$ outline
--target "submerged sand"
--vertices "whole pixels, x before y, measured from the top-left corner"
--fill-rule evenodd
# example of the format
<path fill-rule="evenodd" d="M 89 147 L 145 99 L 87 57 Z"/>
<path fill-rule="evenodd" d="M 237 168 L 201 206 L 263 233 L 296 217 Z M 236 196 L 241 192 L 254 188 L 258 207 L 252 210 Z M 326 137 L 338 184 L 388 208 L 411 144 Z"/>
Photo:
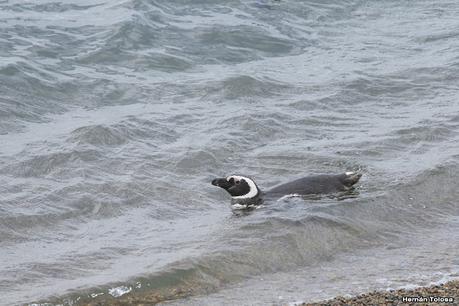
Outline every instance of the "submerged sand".
<path fill-rule="evenodd" d="M 358 306 L 379 305 L 377 306 L 392 305 L 415 306 L 434 305 L 459 305 L 459 280 L 455 280 L 446 283 L 427 287 L 421 287 L 409 290 L 404 289 L 385 291 L 376 291 L 365 293 L 352 297 L 345 297 L 339 296 L 329 300 L 318 302 L 308 303 L 304 303 L 298 306 L 337 306 L 339 305 Z M 181 292 L 179 291 L 174 294 L 169 296 L 164 296 L 152 293 L 145 293 L 141 295 L 131 294 L 118 298 L 103 297 L 89 302 L 80 301 L 77 305 L 100 306 L 119 306 L 130 305 L 141 306 L 153 305 L 170 300 L 176 300 L 185 299 L 193 293 L 191 292 Z M 183 300 L 185 306 L 187 301 Z"/>

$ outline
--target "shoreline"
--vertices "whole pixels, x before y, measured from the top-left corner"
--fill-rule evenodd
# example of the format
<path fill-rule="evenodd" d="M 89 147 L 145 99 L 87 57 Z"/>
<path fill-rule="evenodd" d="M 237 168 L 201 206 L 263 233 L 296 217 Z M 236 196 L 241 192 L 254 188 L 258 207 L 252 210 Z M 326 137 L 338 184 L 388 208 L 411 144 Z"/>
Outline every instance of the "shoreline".
<path fill-rule="evenodd" d="M 338 296 L 332 299 L 316 302 L 309 302 L 296 305 L 301 306 L 334 306 L 345 305 L 354 306 L 371 305 L 454 305 L 459 305 L 459 279 L 435 285 L 424 287 L 420 287 L 413 289 L 402 289 L 383 291 L 373 291 L 356 295 L 358 296 L 348 297 Z"/>
<path fill-rule="evenodd" d="M 431 286 L 419 287 L 412 289 L 400 289 L 373 291 L 363 293 L 353 296 L 337 296 L 333 298 L 321 301 L 289 303 L 286 305 L 305 306 L 339 306 L 343 305 L 350 306 L 383 305 L 388 306 L 392 305 L 409 306 L 422 306 L 459 305 L 459 279 L 455 279 L 450 281 Z M 174 289 L 168 294 L 161 294 L 156 291 L 147 291 L 140 294 L 126 294 L 125 296 L 117 298 L 105 295 L 90 300 L 86 299 L 75 301 L 74 305 L 97 306 L 138 306 L 155 305 L 172 301 L 179 301 L 198 293 L 190 288 L 187 290 Z M 284 306 L 287 304 L 274 304 Z"/>

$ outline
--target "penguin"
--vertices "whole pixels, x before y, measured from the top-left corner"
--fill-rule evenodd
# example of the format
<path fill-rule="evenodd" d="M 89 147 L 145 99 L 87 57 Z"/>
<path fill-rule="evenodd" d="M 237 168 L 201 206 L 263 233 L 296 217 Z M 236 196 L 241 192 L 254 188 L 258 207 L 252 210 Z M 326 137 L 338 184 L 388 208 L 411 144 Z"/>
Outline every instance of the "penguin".
<path fill-rule="evenodd" d="M 353 188 L 353 185 L 358 182 L 362 175 L 361 173 L 353 172 L 346 172 L 342 174 L 329 174 L 308 176 L 283 184 L 277 186 L 263 193 L 252 178 L 240 175 L 232 175 L 222 178 L 216 178 L 212 180 L 211 184 L 224 189 L 231 195 L 231 207 L 234 209 L 248 209 L 255 208 L 260 205 L 265 201 L 269 199 L 275 200 L 287 196 L 299 196 L 315 194 L 326 194 L 347 191 Z"/>

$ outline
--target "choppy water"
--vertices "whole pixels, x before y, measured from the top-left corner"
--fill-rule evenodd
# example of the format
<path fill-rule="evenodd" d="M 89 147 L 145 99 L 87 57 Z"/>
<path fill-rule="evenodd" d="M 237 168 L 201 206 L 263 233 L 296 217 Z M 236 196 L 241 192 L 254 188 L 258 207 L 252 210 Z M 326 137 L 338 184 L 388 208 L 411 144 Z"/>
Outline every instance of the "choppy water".
<path fill-rule="evenodd" d="M 427 284 L 459 275 L 459 143 L 459 4 L 455 1 L 221 1 L 71 0 L 59 1 L 0 1 L 0 296 L 2 305 L 45 302 L 60 304 L 132 300 L 157 301 L 173 298 L 172 304 L 216 305 L 235 302 L 248 305 L 314 300 L 364 290 Z M 288 199 L 267 206 L 241 218 L 230 213 L 228 195 L 209 184 L 212 177 L 236 173 L 250 174 L 264 188 L 310 173 L 332 173 L 359 169 L 364 173 L 357 197 L 340 200 L 326 197 L 314 200 Z"/>

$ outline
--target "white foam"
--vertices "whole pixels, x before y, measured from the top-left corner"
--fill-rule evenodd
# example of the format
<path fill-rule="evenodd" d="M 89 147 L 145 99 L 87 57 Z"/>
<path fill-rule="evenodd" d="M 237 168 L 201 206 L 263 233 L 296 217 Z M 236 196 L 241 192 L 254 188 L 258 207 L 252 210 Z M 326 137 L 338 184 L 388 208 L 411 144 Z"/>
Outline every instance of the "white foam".
<path fill-rule="evenodd" d="M 96 297 L 105 294 L 102 292 L 98 293 L 94 293 L 90 294 L 91 298 L 95 298 Z"/>
<path fill-rule="evenodd" d="M 231 205 L 232 209 L 238 210 L 243 209 L 249 208 L 248 207 L 247 205 L 239 204 L 238 203 L 236 204 Z"/>
<path fill-rule="evenodd" d="M 109 294 L 113 296 L 114 297 L 121 297 L 121 296 L 126 294 L 132 291 L 132 287 L 122 286 L 118 287 L 112 288 L 108 290 Z"/>
<path fill-rule="evenodd" d="M 295 197 L 301 197 L 301 195 L 296 193 L 292 194 L 285 195 L 278 199 L 277 201 L 279 201 L 290 198 Z"/>
<path fill-rule="evenodd" d="M 414 284 L 408 284 L 401 286 L 397 287 L 397 290 L 400 290 L 401 289 L 409 291 L 414 290 L 423 286 L 420 285 Z"/>

